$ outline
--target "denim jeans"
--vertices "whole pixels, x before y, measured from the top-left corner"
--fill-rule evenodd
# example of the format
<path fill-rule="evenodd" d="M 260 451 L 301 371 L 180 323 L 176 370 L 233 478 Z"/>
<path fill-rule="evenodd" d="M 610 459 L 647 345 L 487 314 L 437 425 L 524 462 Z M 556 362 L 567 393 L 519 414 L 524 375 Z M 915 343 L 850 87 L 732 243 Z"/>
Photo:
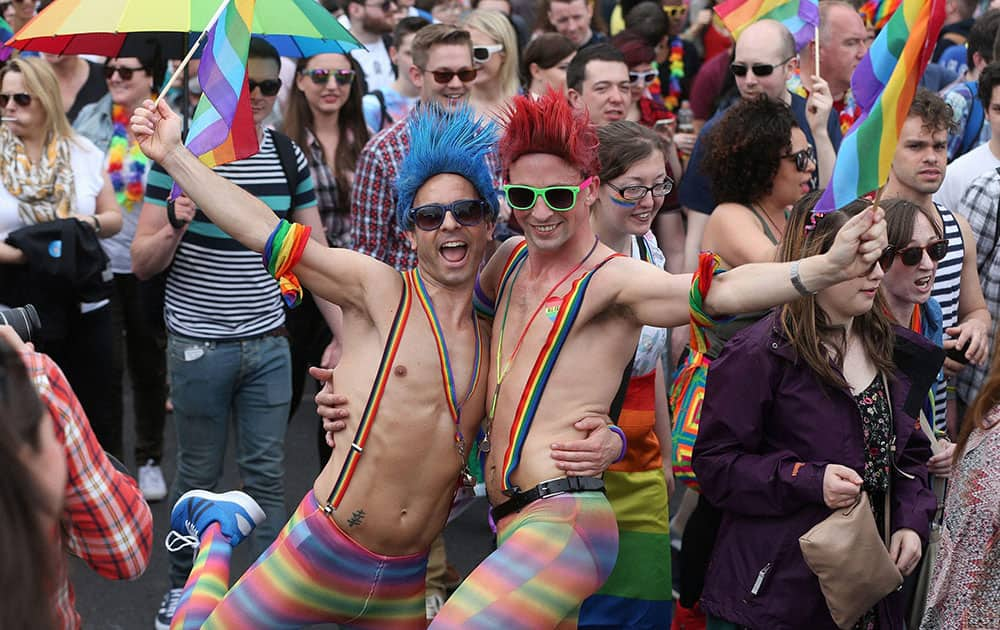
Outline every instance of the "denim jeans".
<path fill-rule="evenodd" d="M 244 490 L 260 504 L 267 518 L 255 531 L 250 541 L 252 554 L 255 558 L 272 543 L 287 519 L 284 500 L 284 441 L 291 391 L 290 351 L 286 337 L 272 336 L 240 341 L 216 341 L 192 339 L 168 333 L 167 360 L 177 437 L 177 470 L 169 498 L 171 505 L 185 492 L 192 489 L 216 490 L 222 474 L 230 417 L 234 423 L 237 461 Z M 189 549 L 171 555 L 170 577 L 173 587 L 183 587 L 194 558 Z"/>

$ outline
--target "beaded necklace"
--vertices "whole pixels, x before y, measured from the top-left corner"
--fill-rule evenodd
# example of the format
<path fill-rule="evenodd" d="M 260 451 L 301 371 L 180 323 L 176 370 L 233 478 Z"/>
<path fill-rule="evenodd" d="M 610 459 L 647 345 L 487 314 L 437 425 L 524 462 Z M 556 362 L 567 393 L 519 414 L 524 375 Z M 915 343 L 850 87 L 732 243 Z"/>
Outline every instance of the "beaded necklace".
<path fill-rule="evenodd" d="M 685 77 L 683 54 L 684 56 L 683 40 L 679 37 L 675 37 L 671 43 L 668 61 L 670 73 L 670 77 L 666 96 L 664 98 L 664 103 L 670 111 L 674 111 L 678 108 L 682 90 L 681 85 L 681 80 Z"/>
<path fill-rule="evenodd" d="M 150 160 L 142 152 L 137 143 L 129 141 L 127 131 L 129 116 L 124 106 L 115 104 L 112 109 L 112 117 L 113 131 L 108 150 L 108 161 L 107 170 L 116 195 L 118 204 L 130 213 L 137 204 L 141 203 L 144 197 L 144 177 Z"/>

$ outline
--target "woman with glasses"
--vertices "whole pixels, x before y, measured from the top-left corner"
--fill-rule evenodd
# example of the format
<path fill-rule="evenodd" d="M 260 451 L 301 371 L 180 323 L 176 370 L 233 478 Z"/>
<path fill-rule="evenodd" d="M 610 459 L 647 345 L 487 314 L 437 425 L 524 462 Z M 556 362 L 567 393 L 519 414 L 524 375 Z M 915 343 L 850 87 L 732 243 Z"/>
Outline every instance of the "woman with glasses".
<path fill-rule="evenodd" d="M 474 67 L 478 70 L 477 75 L 471 86 L 470 103 L 479 114 L 494 117 L 521 91 L 518 76 L 518 50 L 516 33 L 508 18 L 499 12 L 487 10 L 474 10 L 462 18 L 461 27 L 469 32 L 472 42 Z"/>
<path fill-rule="evenodd" d="M 611 466 L 604 476 L 607 497 L 615 512 L 619 531 L 618 562 L 603 588 L 582 603 L 579 628 L 664 628 L 670 625 L 672 601 L 668 499 L 673 487 L 670 453 L 671 435 L 661 358 L 666 349 L 667 329 L 644 326 L 629 372 L 623 376 L 624 394 L 611 408 L 620 412 L 614 420 L 627 437 L 627 450 L 622 461 Z M 665 169 L 663 141 L 656 133 L 633 122 L 616 121 L 598 129 L 601 184 L 597 203 L 591 208 L 590 222 L 601 242 L 620 253 L 663 268 L 666 262 L 650 229 L 664 197 L 674 186 Z"/>
<path fill-rule="evenodd" d="M 801 297 L 778 309 L 731 339 L 710 368 L 692 464 L 703 493 L 723 514 L 701 600 L 711 628 L 836 628 L 819 582 L 804 560 L 798 538 L 837 510 L 853 505 L 863 490 L 869 496 L 869 510 L 879 533 L 886 540 L 890 560 L 905 577 L 917 567 L 936 503 L 926 481 L 930 445 L 907 402 L 916 371 L 936 371 L 941 366 L 932 344 L 918 334 L 890 323 L 879 288 L 886 269 L 893 267 L 891 251 L 864 275 L 815 292 L 792 275 Z M 813 215 L 811 203 L 796 204 L 777 258 L 785 262 L 827 251 L 847 218 L 865 210 L 869 202 L 857 201 L 838 212 Z M 852 628 L 864 630 L 903 628 L 904 595 L 893 591 L 858 619 Z M 905 372 L 896 358 L 910 356 Z"/>
<path fill-rule="evenodd" d="M 74 129 L 104 151 L 102 163 L 110 178 L 122 220 L 122 231 L 102 242 L 113 272 L 111 358 L 111 405 L 115 426 L 123 426 L 123 380 L 126 356 L 132 385 L 136 436 L 135 451 L 140 489 L 148 502 L 162 500 L 168 492 L 160 464 L 162 456 L 166 398 L 166 342 L 161 305 L 153 290 L 155 283 L 141 282 L 132 272 L 131 248 L 143 202 L 149 161 L 137 146 L 128 124 L 131 114 L 144 100 L 151 97 L 164 78 L 165 65 L 155 54 L 143 58 L 133 57 L 111 58 L 102 67 L 108 91 L 101 99 L 83 108 L 77 118 Z"/>
<path fill-rule="evenodd" d="M 0 239 L 16 241 L 19 246 L 0 243 L 0 302 L 13 307 L 34 301 L 43 324 L 33 341 L 40 350 L 50 355 L 60 365 L 78 395 L 102 447 L 120 458 L 122 454 L 122 427 L 112 410 L 112 369 L 108 356 L 112 343 L 112 319 L 104 256 L 93 237 L 107 238 L 121 230 L 122 218 L 101 149 L 72 130 L 64 114 L 58 81 L 48 64 L 40 58 L 19 58 L 8 62 L 0 73 L 0 104 L 4 116 L 0 131 Z M 51 273 L 52 258 L 58 256 L 79 270 L 87 264 L 96 274 L 75 286 L 68 278 L 61 281 Z M 74 237 L 80 248 L 71 248 L 71 244 L 51 245 L 53 237 L 44 235 L 45 226 L 60 230 L 60 234 Z"/>
<path fill-rule="evenodd" d="M 538 99 L 550 89 L 566 94 L 566 71 L 576 52 L 576 46 L 566 37 L 557 33 L 543 33 L 531 40 L 524 49 L 521 58 L 521 73 L 525 91 Z"/>
<path fill-rule="evenodd" d="M 290 92 L 283 130 L 304 152 L 308 161 L 327 244 L 332 247 L 351 248 L 350 202 L 357 159 L 371 135 L 364 118 L 362 100 L 365 93 L 364 77 L 358 62 L 350 55 L 325 53 L 298 60 L 296 68 L 296 76 Z M 334 358 L 325 351 L 331 342 L 330 328 L 313 300 L 305 299 L 300 307 L 286 312 L 286 321 L 291 337 L 293 388 L 290 416 L 294 414 L 304 386 L 306 365 L 335 365 Z M 322 463 L 329 458 L 329 450 L 322 435 L 317 443 Z"/>

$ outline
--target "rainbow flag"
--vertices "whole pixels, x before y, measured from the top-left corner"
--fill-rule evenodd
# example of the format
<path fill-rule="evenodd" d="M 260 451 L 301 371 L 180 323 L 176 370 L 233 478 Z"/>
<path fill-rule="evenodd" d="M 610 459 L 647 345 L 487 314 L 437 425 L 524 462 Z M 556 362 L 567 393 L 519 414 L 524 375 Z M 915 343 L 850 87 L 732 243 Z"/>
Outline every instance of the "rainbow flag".
<path fill-rule="evenodd" d="M 255 0 L 231 0 L 208 35 L 198 71 L 199 81 L 203 91 L 192 120 L 186 145 L 204 163 L 210 167 L 245 158 L 256 153 L 259 148 L 250 105 L 246 68 Z"/>
<path fill-rule="evenodd" d="M 751 24 L 762 19 L 772 19 L 782 22 L 794 36 L 798 51 L 815 38 L 815 30 L 819 23 L 819 15 L 818 0 L 727 0 L 715 6 L 715 11 L 736 40 L 744 29 Z"/>
<path fill-rule="evenodd" d="M 5 20 L 0 17 L 0 42 L 6 42 L 13 37 L 13 33 L 11 27 Z M 5 61 L 10 58 L 14 50 L 13 48 L 5 45 L 0 45 L 0 62 Z"/>
<path fill-rule="evenodd" d="M 869 0 L 860 7 L 859 12 L 865 20 L 867 25 L 871 25 L 878 30 L 883 28 L 903 0 Z"/>
<path fill-rule="evenodd" d="M 945 15 L 945 0 L 903 0 L 900 9 L 894 13 L 857 67 L 852 77 L 853 95 L 862 112 L 842 141 L 830 184 L 815 207 L 815 213 L 832 211 L 878 188 L 886 182 L 900 133 L 921 77 L 932 55 Z"/>

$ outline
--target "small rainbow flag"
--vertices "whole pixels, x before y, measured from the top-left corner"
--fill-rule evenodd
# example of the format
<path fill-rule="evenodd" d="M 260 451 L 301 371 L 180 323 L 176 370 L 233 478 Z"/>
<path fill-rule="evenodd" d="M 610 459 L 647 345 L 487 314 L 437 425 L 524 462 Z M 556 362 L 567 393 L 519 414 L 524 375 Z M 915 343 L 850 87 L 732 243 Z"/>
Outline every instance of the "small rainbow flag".
<path fill-rule="evenodd" d="M 813 211 L 817 213 L 832 211 L 878 188 L 886 182 L 901 130 L 906 118 L 920 79 L 932 55 L 945 15 L 945 0 L 903 0 L 900 10 L 894 13 L 857 67 L 852 77 L 852 92 L 862 112 L 842 141 L 830 183 Z"/>
<path fill-rule="evenodd" d="M 866 24 L 872 26 L 878 30 L 883 28 L 895 11 L 900 5 L 903 0 L 869 0 L 860 7 L 859 12 L 865 20 Z"/>
<path fill-rule="evenodd" d="M 798 51 L 813 40 L 816 28 L 819 24 L 819 15 L 818 0 L 727 0 L 715 6 L 715 11 L 736 40 L 747 26 L 762 19 L 772 19 L 782 22 L 794 36 Z"/>
<path fill-rule="evenodd" d="M 199 81 L 203 91 L 193 117 L 186 145 L 204 163 L 210 167 L 245 158 L 256 153 L 259 148 L 250 105 L 246 68 L 255 0 L 231 0 L 209 33 L 198 70 Z"/>
<path fill-rule="evenodd" d="M 4 19 L 0 18 L 0 43 L 6 42 L 14 36 L 10 26 Z M 14 50 L 13 48 L 5 45 L 0 45 L 0 62 L 5 61 L 10 58 Z"/>

